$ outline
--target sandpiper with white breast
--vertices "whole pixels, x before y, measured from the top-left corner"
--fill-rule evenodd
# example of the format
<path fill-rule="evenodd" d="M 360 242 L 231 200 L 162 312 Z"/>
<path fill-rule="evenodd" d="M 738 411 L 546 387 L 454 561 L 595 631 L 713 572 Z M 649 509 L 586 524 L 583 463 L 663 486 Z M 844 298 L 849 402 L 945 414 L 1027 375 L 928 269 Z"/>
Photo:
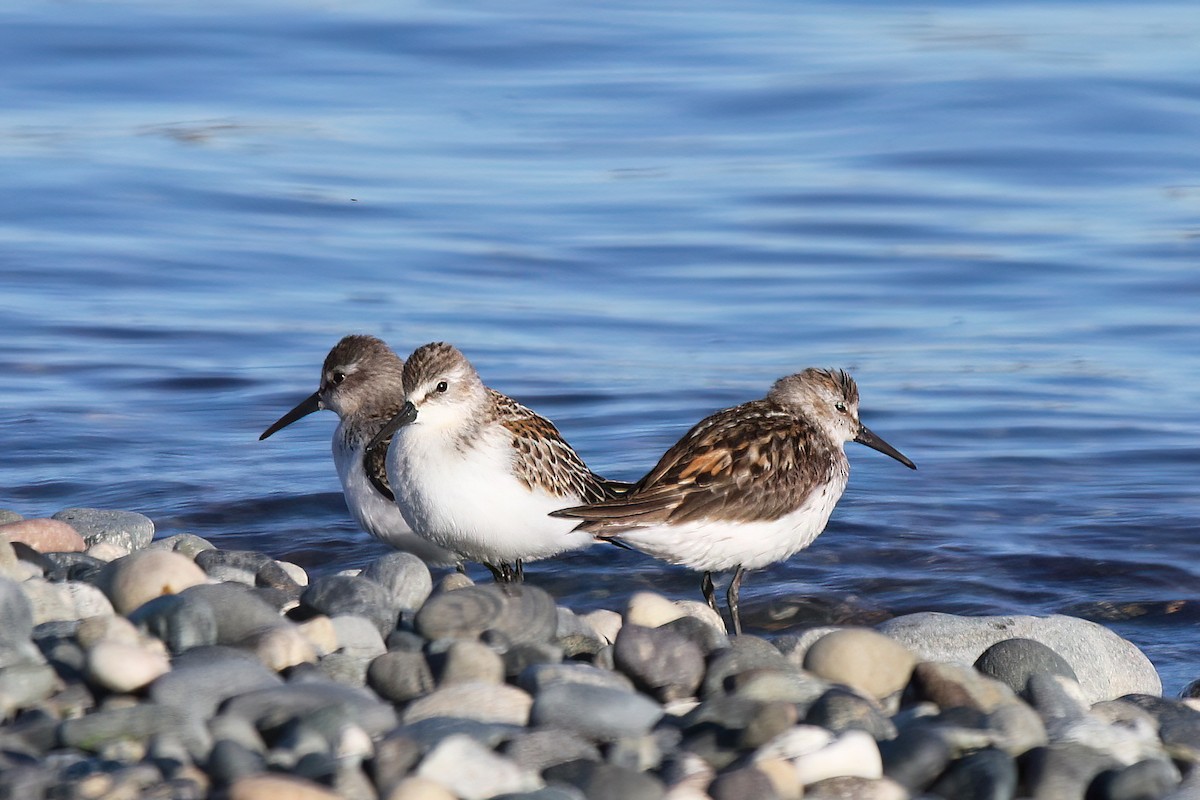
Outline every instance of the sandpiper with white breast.
<path fill-rule="evenodd" d="M 332 438 L 333 457 L 348 508 L 365 531 L 393 547 L 410 552 L 435 565 L 449 565 L 457 562 L 456 555 L 414 534 L 395 504 L 393 491 L 386 474 L 382 451 L 367 452 L 366 446 L 403 404 L 404 396 L 402 377 L 404 362 L 380 339 L 366 335 L 347 335 L 331 349 L 324 361 L 318 390 L 301 402 L 262 433 L 260 441 L 300 419 L 322 409 L 334 410 L 340 420 Z"/>
<path fill-rule="evenodd" d="M 400 413 L 381 429 L 368 449 L 382 448 L 389 435 L 393 439 L 387 451 L 387 471 L 395 491 L 397 504 L 414 531 L 440 546 L 488 566 L 499 581 L 521 580 L 522 562 L 546 558 L 593 543 L 589 533 L 572 532 L 576 522 L 551 517 L 548 512 L 570 505 L 598 502 L 614 496 L 625 485 L 602 478 L 591 471 L 550 421 L 510 398 L 485 386 L 473 366 L 456 347 L 438 342 L 420 347 L 407 358 L 404 371 L 406 401 Z"/>
<path fill-rule="evenodd" d="M 777 381 L 765 398 L 720 411 L 697 424 L 661 458 L 657 465 L 624 495 L 554 512 L 555 516 L 582 521 L 575 530 L 631 547 L 666 561 L 703 572 L 702 591 L 708 604 L 716 611 L 712 572 L 735 571 L 726 595 L 735 633 L 742 633 L 737 599 L 744 572 L 782 561 L 810 545 L 823 530 L 848 481 L 849 467 L 843 444 L 853 440 L 884 453 L 915 470 L 915 464 L 864 426 L 858 418 L 859 394 L 854 380 L 844 371 L 808 369 Z"/>

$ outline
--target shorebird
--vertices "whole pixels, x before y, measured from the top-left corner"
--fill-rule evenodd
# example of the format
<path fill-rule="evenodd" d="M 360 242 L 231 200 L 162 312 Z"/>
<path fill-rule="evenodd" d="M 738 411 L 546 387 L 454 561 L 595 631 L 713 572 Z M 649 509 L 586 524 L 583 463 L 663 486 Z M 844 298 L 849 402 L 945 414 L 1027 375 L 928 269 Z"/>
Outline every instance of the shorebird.
<path fill-rule="evenodd" d="M 598 502 L 613 497 L 627 485 L 602 478 L 590 470 L 550 421 L 505 395 L 488 388 L 465 356 L 452 345 L 439 342 L 420 347 L 407 358 L 403 376 L 407 397 L 402 409 L 378 432 L 367 451 L 382 453 L 388 437 L 393 438 L 385 460 L 397 503 L 413 530 L 435 544 L 489 567 L 498 581 L 522 580 L 523 562 L 545 558 L 593 543 L 591 534 L 572 531 L 576 523 L 551 517 L 549 512 L 567 505 Z"/>
<path fill-rule="evenodd" d="M 454 554 L 414 534 L 395 504 L 393 489 L 386 474 L 382 452 L 367 452 L 366 446 L 402 405 L 404 395 L 402 377 L 404 363 L 381 339 L 365 335 L 347 335 L 333 347 L 324 360 L 318 389 L 265 430 L 260 437 L 261 441 L 301 418 L 323 409 L 333 410 L 340 420 L 332 438 L 332 454 L 348 508 L 363 529 L 394 548 L 411 552 L 429 563 L 442 566 L 456 564 L 458 560 Z"/>
<path fill-rule="evenodd" d="M 849 467 L 843 444 L 853 440 L 886 454 L 915 470 L 914 463 L 863 425 L 858 418 L 859 394 L 854 380 L 844 371 L 809 369 L 777 380 L 766 397 L 717 412 L 698 423 L 664 454 L 656 466 L 623 495 L 553 512 L 553 516 L 579 521 L 576 531 L 627 546 L 668 562 L 703 572 L 701 587 L 706 602 L 718 613 L 712 573 L 733 570 L 727 601 L 735 633 L 742 633 L 738 602 L 744 572 L 784 560 L 810 545 L 824 528 L 848 481 Z"/>

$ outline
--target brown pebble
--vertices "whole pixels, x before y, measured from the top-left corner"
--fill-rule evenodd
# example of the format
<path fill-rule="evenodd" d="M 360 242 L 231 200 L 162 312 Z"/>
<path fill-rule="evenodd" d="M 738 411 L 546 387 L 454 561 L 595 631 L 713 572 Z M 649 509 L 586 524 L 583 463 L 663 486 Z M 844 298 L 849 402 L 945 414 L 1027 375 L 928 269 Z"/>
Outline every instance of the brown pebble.
<path fill-rule="evenodd" d="M 54 552 L 83 552 L 87 547 L 85 540 L 68 523 L 48 518 L 32 518 L 0 525 L 0 535 L 5 535 L 10 542 L 21 542 L 39 552 L 45 553 Z"/>

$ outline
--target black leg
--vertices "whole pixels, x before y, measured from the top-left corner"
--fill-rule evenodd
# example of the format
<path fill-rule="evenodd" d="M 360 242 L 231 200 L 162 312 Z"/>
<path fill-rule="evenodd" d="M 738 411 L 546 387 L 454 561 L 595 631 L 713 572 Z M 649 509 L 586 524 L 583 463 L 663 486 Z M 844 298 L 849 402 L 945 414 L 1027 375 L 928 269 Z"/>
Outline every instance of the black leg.
<path fill-rule="evenodd" d="M 727 592 L 727 599 L 734 626 L 735 635 L 741 635 L 742 631 L 739 612 L 739 596 L 740 586 L 745 572 L 745 568 L 739 565 L 735 571 Z"/>
<path fill-rule="evenodd" d="M 483 563 L 492 574 L 496 583 L 509 583 L 511 580 L 511 568 L 507 563 L 502 563 L 497 566 L 489 563 Z"/>
<path fill-rule="evenodd" d="M 524 573 L 523 560 L 517 559 L 515 563 L 515 569 L 513 574 L 515 583 L 524 583 Z"/>
<path fill-rule="evenodd" d="M 710 607 L 720 615 L 715 599 L 715 589 L 712 578 L 711 572 L 705 571 L 703 575 L 701 587 L 703 596 Z"/>

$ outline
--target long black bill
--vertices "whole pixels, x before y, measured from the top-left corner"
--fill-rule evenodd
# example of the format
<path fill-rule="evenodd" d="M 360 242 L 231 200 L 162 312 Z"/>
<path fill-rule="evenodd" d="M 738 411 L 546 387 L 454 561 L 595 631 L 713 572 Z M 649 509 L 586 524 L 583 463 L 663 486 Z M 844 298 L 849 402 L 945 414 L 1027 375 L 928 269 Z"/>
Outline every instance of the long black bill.
<path fill-rule="evenodd" d="M 366 448 L 367 451 L 375 449 L 388 439 L 400 428 L 415 421 L 418 413 L 416 407 L 410 402 L 406 402 L 399 413 L 387 422 L 368 444 Z"/>
<path fill-rule="evenodd" d="M 858 435 L 854 440 L 893 458 L 911 469 L 916 470 L 916 465 L 899 451 L 864 426 L 862 426 Z"/>
<path fill-rule="evenodd" d="M 279 419 L 260 435 L 260 440 L 264 440 L 276 432 L 298 420 L 322 409 L 319 392 L 311 395 Z"/>

